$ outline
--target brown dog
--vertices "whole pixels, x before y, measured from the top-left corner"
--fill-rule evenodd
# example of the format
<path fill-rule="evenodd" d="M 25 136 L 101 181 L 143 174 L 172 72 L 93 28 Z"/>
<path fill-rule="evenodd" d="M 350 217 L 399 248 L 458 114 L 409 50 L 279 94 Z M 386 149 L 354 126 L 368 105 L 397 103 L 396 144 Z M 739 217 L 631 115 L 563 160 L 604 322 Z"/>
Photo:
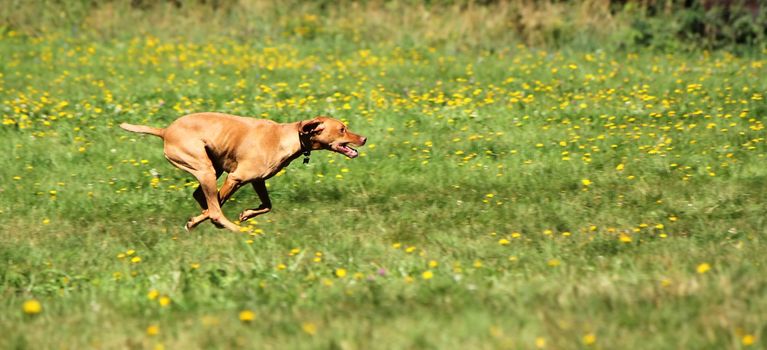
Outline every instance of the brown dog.
<path fill-rule="evenodd" d="M 119 126 L 128 131 L 158 136 L 164 140 L 164 155 L 171 164 L 194 175 L 200 183 L 193 196 L 202 208 L 202 214 L 189 219 L 185 226 L 188 231 L 209 218 L 218 227 L 238 231 L 239 227 L 227 219 L 221 211 L 221 207 L 233 193 L 243 185 L 251 183 L 262 203 L 258 208 L 244 210 L 238 217 L 241 222 L 270 211 L 272 207 L 264 181 L 269 179 L 301 155 L 308 157 L 312 150 L 332 150 L 354 159 L 359 153 L 348 145 L 364 146 L 367 138 L 350 132 L 342 122 L 332 118 L 320 116 L 310 120 L 282 124 L 271 121 L 217 113 L 199 113 L 183 116 L 164 129 L 123 123 Z M 217 192 L 217 178 L 224 172 L 229 173 L 221 189 Z"/>

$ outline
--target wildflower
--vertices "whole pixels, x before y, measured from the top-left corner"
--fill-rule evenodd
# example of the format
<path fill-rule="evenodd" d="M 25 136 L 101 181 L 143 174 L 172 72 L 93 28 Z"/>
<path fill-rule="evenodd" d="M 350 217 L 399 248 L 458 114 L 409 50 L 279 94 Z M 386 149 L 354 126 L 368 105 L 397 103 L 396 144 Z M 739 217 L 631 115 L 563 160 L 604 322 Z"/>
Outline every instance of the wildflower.
<path fill-rule="evenodd" d="M 158 302 L 161 307 L 166 307 L 170 305 L 171 301 L 170 297 L 167 296 L 163 296 L 159 298 Z"/>
<path fill-rule="evenodd" d="M 31 299 L 26 301 L 22 304 L 22 309 L 25 314 L 33 315 L 38 314 L 42 311 L 42 306 L 40 302 L 35 299 Z"/>
<path fill-rule="evenodd" d="M 588 186 L 592 185 L 592 181 L 591 181 L 588 179 L 582 179 L 581 182 L 584 186 Z"/>
<path fill-rule="evenodd" d="M 750 334 L 747 334 L 742 337 L 741 342 L 743 346 L 749 346 L 753 345 L 756 339 L 754 335 Z"/>
<path fill-rule="evenodd" d="M 541 349 L 545 347 L 546 346 L 546 342 L 545 338 L 541 337 L 536 337 L 535 342 L 535 344 L 536 348 Z"/>
<path fill-rule="evenodd" d="M 711 268 L 710 264 L 706 263 L 702 263 L 697 266 L 696 270 L 698 274 L 704 274 L 710 270 Z"/>
<path fill-rule="evenodd" d="M 304 322 L 302 325 L 302 330 L 306 333 L 313 336 L 314 335 L 315 335 L 317 331 L 317 327 L 314 323 L 308 322 Z"/>
<path fill-rule="evenodd" d="M 244 323 L 251 322 L 255 319 L 255 314 L 253 311 L 249 310 L 244 310 L 239 313 L 239 320 Z"/>
<path fill-rule="evenodd" d="M 152 336 L 158 335 L 159 333 L 159 326 L 155 325 L 151 325 L 147 327 L 146 331 L 147 335 Z"/>
<path fill-rule="evenodd" d="M 596 337 L 593 333 L 589 333 L 585 335 L 584 335 L 582 339 L 583 344 L 588 345 L 593 345 L 596 341 Z"/>
<path fill-rule="evenodd" d="M 556 259 L 550 259 L 549 261 L 548 259 L 547 265 L 551 267 L 556 267 L 560 265 L 561 264 L 560 260 Z"/>
<path fill-rule="evenodd" d="M 347 270 L 343 268 L 337 268 L 335 271 L 335 275 L 339 278 L 344 278 L 347 274 Z"/>
<path fill-rule="evenodd" d="M 151 289 L 147 295 L 147 296 L 149 300 L 154 300 L 158 298 L 160 293 L 156 290 L 152 289 L 152 291 Z"/>
<path fill-rule="evenodd" d="M 433 272 L 431 270 L 427 270 L 422 273 L 422 277 L 424 280 L 428 280 L 433 278 Z"/>
<path fill-rule="evenodd" d="M 141 257 L 137 256 L 136 256 L 131 259 L 131 261 L 132 263 L 137 264 L 141 262 L 142 261 Z"/>

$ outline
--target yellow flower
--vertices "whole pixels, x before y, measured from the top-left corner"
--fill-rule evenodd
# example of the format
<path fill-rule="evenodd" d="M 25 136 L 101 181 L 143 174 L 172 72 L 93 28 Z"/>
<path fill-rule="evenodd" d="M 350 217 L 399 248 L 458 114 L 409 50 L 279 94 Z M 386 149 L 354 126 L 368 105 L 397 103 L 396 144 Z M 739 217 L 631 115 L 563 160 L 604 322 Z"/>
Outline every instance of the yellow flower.
<path fill-rule="evenodd" d="M 34 299 L 30 299 L 30 300 L 25 301 L 22 306 L 23 312 L 30 315 L 39 314 L 42 310 L 42 306 L 40 302 L 38 300 Z"/>
<path fill-rule="evenodd" d="M 749 346 L 753 345 L 756 339 L 754 335 L 748 334 L 747 334 L 743 336 L 741 340 L 743 346 Z"/>
<path fill-rule="evenodd" d="M 596 337 L 593 333 L 589 333 L 585 335 L 584 335 L 582 339 L 583 343 L 586 345 L 593 345 L 596 341 Z"/>
<path fill-rule="evenodd" d="M 431 270 L 427 270 L 422 273 L 422 277 L 424 280 L 428 280 L 433 278 L 433 272 Z"/>
<path fill-rule="evenodd" d="M 140 263 L 142 259 L 140 258 L 142 257 L 136 256 L 131 259 L 131 262 L 135 264 L 136 263 Z"/>
<path fill-rule="evenodd" d="M 159 334 L 159 326 L 155 325 L 151 325 L 147 327 L 146 331 L 147 335 L 152 336 Z"/>
<path fill-rule="evenodd" d="M 161 307 L 166 307 L 171 304 L 171 299 L 167 296 L 163 296 L 159 298 L 158 302 Z"/>
<path fill-rule="evenodd" d="M 506 245 L 510 244 L 510 241 L 507 239 L 505 238 L 503 238 L 498 241 L 498 244 L 502 245 Z"/>
<path fill-rule="evenodd" d="M 588 179 L 582 179 L 581 182 L 584 186 L 590 186 L 592 183 L 593 182 Z"/>
<path fill-rule="evenodd" d="M 159 292 L 156 290 L 153 289 L 149 291 L 147 297 L 149 298 L 147 299 L 153 300 L 157 299 L 158 295 L 159 297 Z"/>
<path fill-rule="evenodd" d="M 561 264 L 560 260 L 556 259 L 550 259 L 549 261 L 548 259 L 547 265 L 551 267 L 556 267 L 560 265 Z"/>
<path fill-rule="evenodd" d="M 317 331 L 317 327 L 314 323 L 308 322 L 304 322 L 302 325 L 302 330 L 306 333 L 313 336 L 314 335 L 315 335 Z"/>
<path fill-rule="evenodd" d="M 335 275 L 340 278 L 344 278 L 347 274 L 347 270 L 343 268 L 339 268 L 335 270 Z"/>
<path fill-rule="evenodd" d="M 536 348 L 542 349 L 543 348 L 546 346 L 546 342 L 545 338 L 541 337 L 536 337 L 535 342 Z"/>
<path fill-rule="evenodd" d="M 710 264 L 706 263 L 702 263 L 698 265 L 696 269 L 697 273 L 702 274 L 703 274 L 709 271 L 711 268 Z"/>
<path fill-rule="evenodd" d="M 253 311 L 249 310 L 244 310 L 239 313 L 239 318 L 241 322 L 250 322 L 255 320 L 255 314 Z"/>
<path fill-rule="evenodd" d="M 430 268 L 434 268 L 438 266 L 438 262 L 435 260 L 430 260 L 428 264 L 428 265 Z"/>

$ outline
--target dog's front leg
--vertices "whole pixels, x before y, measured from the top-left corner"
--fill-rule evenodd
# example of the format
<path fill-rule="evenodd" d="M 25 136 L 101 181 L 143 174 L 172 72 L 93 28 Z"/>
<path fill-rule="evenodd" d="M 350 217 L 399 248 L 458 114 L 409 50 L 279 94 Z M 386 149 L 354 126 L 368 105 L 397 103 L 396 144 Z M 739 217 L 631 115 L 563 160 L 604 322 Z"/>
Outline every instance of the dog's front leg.
<path fill-rule="evenodd" d="M 269 197 L 264 180 L 256 180 L 251 183 L 254 189 L 258 195 L 261 201 L 261 205 L 257 208 L 250 209 L 246 209 L 238 216 L 241 223 L 253 217 L 263 214 L 267 213 L 271 210 L 272 206 Z"/>

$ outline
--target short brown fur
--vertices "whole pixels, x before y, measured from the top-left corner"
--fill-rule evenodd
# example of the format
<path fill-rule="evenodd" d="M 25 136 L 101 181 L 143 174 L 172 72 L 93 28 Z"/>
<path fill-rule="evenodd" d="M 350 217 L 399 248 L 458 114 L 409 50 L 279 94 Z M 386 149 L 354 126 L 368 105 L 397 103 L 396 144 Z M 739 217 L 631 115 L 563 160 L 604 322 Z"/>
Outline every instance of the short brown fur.
<path fill-rule="evenodd" d="M 272 207 L 264 181 L 273 176 L 292 161 L 308 151 L 317 150 L 331 150 L 353 158 L 359 154 L 350 145 L 363 146 L 367 141 L 366 137 L 350 132 L 342 122 L 329 117 L 319 116 L 313 119 L 290 123 L 277 123 L 273 121 L 216 113 L 197 113 L 181 117 L 164 129 L 124 123 L 119 126 L 129 131 L 157 136 L 164 140 L 164 155 L 171 164 L 194 175 L 200 183 L 193 196 L 202 208 L 202 213 L 189 219 L 185 227 L 190 230 L 209 218 L 218 227 L 239 231 L 239 226 L 227 220 L 220 208 L 242 185 L 252 184 L 262 203 L 259 207 L 245 210 L 238 216 L 241 222 L 270 211 Z M 216 180 L 224 171 L 228 174 L 221 189 L 217 190 Z"/>

